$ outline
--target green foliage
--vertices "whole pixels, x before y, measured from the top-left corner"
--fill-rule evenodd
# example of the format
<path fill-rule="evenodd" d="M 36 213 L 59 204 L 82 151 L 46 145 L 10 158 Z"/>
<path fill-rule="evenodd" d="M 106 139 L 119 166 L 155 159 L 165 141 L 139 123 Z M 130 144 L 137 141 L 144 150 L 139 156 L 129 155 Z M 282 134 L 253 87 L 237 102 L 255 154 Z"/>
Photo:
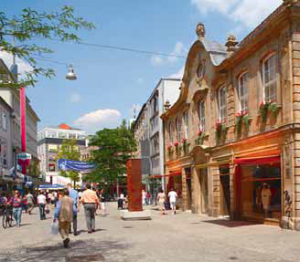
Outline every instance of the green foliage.
<path fill-rule="evenodd" d="M 203 143 L 204 138 L 205 136 L 205 132 L 199 132 L 198 137 L 199 138 L 195 139 L 195 144 L 198 145 L 202 145 Z"/>
<path fill-rule="evenodd" d="M 35 160 L 31 160 L 29 168 L 30 168 L 30 174 L 33 178 L 34 177 L 38 178 L 40 176 L 39 161 Z"/>
<path fill-rule="evenodd" d="M 65 42 L 68 41 L 73 41 L 77 42 L 81 39 L 74 33 L 78 30 L 82 28 L 90 30 L 95 28 L 93 24 L 84 20 L 82 17 L 75 17 L 73 7 L 69 6 L 63 6 L 60 12 L 51 12 L 49 13 L 36 11 L 29 8 L 23 9 L 19 17 L 8 18 L 4 12 L 0 12 L 0 45 L 2 50 L 12 54 L 19 58 L 29 62 L 33 68 L 32 72 L 27 72 L 25 78 L 17 84 L 13 84 L 13 88 L 18 88 L 22 86 L 34 86 L 37 81 L 36 77 L 40 75 L 50 78 L 55 75 L 54 70 L 50 68 L 39 67 L 35 57 L 45 54 L 54 52 L 51 49 L 33 44 L 34 39 L 54 39 Z M 18 45 L 14 45 L 12 39 L 14 39 Z M 11 87 L 12 84 L 6 84 Z"/>
<path fill-rule="evenodd" d="M 271 112 L 272 117 L 275 118 L 277 117 L 279 110 L 278 104 L 276 102 L 272 101 L 270 102 L 262 102 L 260 105 L 259 112 L 261 116 L 261 119 L 263 123 L 266 123 L 268 115 L 268 112 Z"/>
<path fill-rule="evenodd" d="M 90 141 L 89 146 L 94 146 L 98 148 L 97 150 L 93 150 L 92 152 L 90 161 L 94 163 L 96 167 L 93 172 L 86 176 L 86 180 L 93 182 L 103 183 L 104 182 L 108 184 L 114 184 L 118 179 L 122 178 L 122 175 L 126 173 L 126 164 L 127 160 L 131 158 L 134 151 L 136 151 L 136 142 L 133 133 L 131 129 L 127 127 L 125 119 L 119 128 L 113 129 L 104 129 L 98 132 L 92 137 Z"/>
<path fill-rule="evenodd" d="M 216 133 L 216 137 L 218 144 L 221 141 L 225 140 L 227 133 L 228 127 L 227 129 L 226 124 L 221 122 L 217 121 L 215 125 Z"/>
<path fill-rule="evenodd" d="M 62 144 L 56 157 L 56 160 L 61 159 L 75 160 L 76 161 L 80 160 L 80 153 L 76 144 L 76 140 L 74 139 L 70 140 L 64 140 Z M 67 171 L 61 170 L 60 173 L 61 176 L 67 177 L 71 179 L 74 183 L 79 181 L 79 173 L 75 171 Z"/>

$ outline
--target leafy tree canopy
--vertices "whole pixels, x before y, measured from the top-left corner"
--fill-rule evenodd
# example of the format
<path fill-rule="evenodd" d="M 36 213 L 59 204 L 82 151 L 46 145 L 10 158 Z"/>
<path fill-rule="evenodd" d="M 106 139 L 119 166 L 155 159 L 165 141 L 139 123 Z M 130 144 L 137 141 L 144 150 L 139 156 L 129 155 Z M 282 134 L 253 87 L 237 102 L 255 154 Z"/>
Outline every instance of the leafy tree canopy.
<path fill-rule="evenodd" d="M 60 159 L 77 160 L 77 161 L 80 160 L 80 153 L 77 145 L 76 144 L 76 140 L 74 139 L 70 140 L 64 140 L 62 144 L 56 157 L 56 160 Z M 79 180 L 79 173 L 75 171 L 68 171 L 60 170 L 60 175 L 66 177 L 70 178 L 74 183 L 74 188 L 75 186 L 75 182 L 78 182 Z"/>
<path fill-rule="evenodd" d="M 89 146 L 94 146 L 98 148 L 97 150 L 93 150 L 92 152 L 90 161 L 95 163 L 96 167 L 92 173 L 87 175 L 86 179 L 92 182 L 104 182 L 108 184 L 114 184 L 116 180 L 126 173 L 126 163 L 128 159 L 132 156 L 132 152 L 136 151 L 136 142 L 133 135 L 132 131 L 127 127 L 125 119 L 121 125 L 121 126 L 115 129 L 104 129 L 98 132 L 92 137 L 90 141 Z"/>
<path fill-rule="evenodd" d="M 4 12 L 0 12 L 0 45 L 1 49 L 21 59 L 28 61 L 33 68 L 33 71 L 25 73 L 25 78 L 12 87 L 33 86 L 36 82 L 36 76 L 43 75 L 47 77 L 53 77 L 55 74 L 53 69 L 40 67 L 36 61 L 36 57 L 43 54 L 53 52 L 51 49 L 34 44 L 32 40 L 40 38 L 41 39 L 55 39 L 61 41 L 78 41 L 81 39 L 74 33 L 81 28 L 88 29 L 93 29 L 95 28 L 93 24 L 84 20 L 83 18 L 74 16 L 74 9 L 70 6 L 64 6 L 60 12 L 51 12 L 49 13 L 36 11 L 29 8 L 23 9 L 21 13 L 18 17 L 8 18 Z M 13 85 L 10 83 L 5 83 L 10 87 Z M 13 38 L 16 42 L 16 44 L 13 43 Z"/>

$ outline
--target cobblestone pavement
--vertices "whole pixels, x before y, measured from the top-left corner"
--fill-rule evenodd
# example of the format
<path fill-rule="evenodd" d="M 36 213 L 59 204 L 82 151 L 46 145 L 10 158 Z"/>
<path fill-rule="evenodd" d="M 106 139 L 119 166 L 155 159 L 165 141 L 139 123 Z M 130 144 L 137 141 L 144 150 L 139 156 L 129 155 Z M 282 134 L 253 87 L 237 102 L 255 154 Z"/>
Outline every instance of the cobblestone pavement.
<path fill-rule="evenodd" d="M 59 236 L 52 236 L 50 232 L 51 218 L 41 222 L 38 218 L 38 209 L 34 209 L 34 215 L 23 214 L 23 224 L 20 228 L 14 227 L 7 229 L 0 228 L 1 239 L 0 244 L 0 261 L 37 262 L 54 262 L 65 261 L 70 262 L 101 261 L 126 262 L 143 262 L 170 261 L 174 262 L 193 261 L 209 262 L 214 261 L 240 261 L 244 262 L 253 261 L 257 262 L 300 261 L 300 233 L 281 229 L 274 226 L 256 225 L 245 222 L 234 222 L 206 217 L 184 212 L 174 215 L 161 216 L 158 211 L 152 211 L 153 220 L 149 221 L 121 221 L 115 203 L 109 203 L 109 213 L 107 217 L 97 216 L 97 231 L 92 234 L 87 234 L 83 212 L 79 212 L 79 236 L 71 236 L 70 249 L 64 249 Z"/>

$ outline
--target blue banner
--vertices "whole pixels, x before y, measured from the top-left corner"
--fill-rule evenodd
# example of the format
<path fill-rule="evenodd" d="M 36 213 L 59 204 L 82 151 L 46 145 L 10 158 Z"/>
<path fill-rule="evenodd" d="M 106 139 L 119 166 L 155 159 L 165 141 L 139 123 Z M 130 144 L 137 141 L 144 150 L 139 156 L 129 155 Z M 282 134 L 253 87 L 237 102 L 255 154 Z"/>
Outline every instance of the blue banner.
<path fill-rule="evenodd" d="M 58 167 L 60 170 L 67 171 L 78 171 L 78 172 L 90 170 L 96 167 L 95 166 L 95 165 L 91 163 L 80 161 L 76 161 L 64 159 L 59 159 L 57 162 Z"/>

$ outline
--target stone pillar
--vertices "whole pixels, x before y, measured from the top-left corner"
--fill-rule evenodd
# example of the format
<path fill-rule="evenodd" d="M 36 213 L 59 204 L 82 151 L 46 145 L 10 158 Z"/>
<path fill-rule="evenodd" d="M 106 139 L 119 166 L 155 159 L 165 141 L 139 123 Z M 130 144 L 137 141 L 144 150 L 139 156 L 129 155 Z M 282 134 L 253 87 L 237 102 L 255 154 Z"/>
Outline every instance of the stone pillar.
<path fill-rule="evenodd" d="M 215 166 L 211 168 L 212 176 L 212 206 L 211 208 L 212 216 L 216 217 L 220 215 L 220 175 L 219 166 Z"/>
<path fill-rule="evenodd" d="M 229 214 L 230 212 L 230 218 L 233 219 L 235 218 L 236 205 L 236 201 L 234 200 L 239 196 L 236 196 L 236 186 L 235 188 L 236 183 L 235 172 L 235 168 L 234 164 L 232 164 L 229 166 L 230 172 L 230 209 Z"/>
<path fill-rule="evenodd" d="M 182 208 L 184 211 L 187 210 L 188 204 L 187 184 L 186 179 L 186 172 L 185 168 L 182 168 Z"/>
<path fill-rule="evenodd" d="M 195 166 L 192 166 L 191 171 L 191 176 L 192 182 L 191 180 L 192 188 L 192 199 L 191 208 L 193 213 L 200 213 L 201 202 L 200 201 L 200 183 L 199 179 L 198 172 Z"/>

